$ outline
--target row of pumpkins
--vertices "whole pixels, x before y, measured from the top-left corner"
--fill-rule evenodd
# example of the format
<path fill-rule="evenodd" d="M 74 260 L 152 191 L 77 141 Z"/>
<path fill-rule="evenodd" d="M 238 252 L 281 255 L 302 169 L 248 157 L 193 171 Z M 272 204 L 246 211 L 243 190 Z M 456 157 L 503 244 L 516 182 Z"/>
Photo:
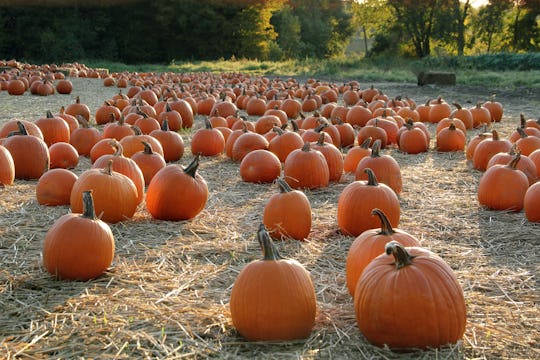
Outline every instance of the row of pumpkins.
<path fill-rule="evenodd" d="M 207 182 L 197 171 L 201 156 L 225 156 L 239 163 L 240 178 L 252 182 L 276 182 L 279 191 L 268 200 L 257 236 L 265 257 L 246 266 L 239 275 L 231 292 L 230 307 L 232 320 L 239 333 L 250 340 L 282 340 L 308 337 L 315 322 L 316 303 L 314 289 L 308 271 L 295 260 L 281 258 L 271 240 L 287 238 L 305 240 L 311 229 L 311 205 L 302 189 L 315 189 L 340 181 L 343 172 L 355 173 L 355 180 L 344 188 L 336 204 L 338 225 L 343 234 L 356 237 L 347 256 L 347 286 L 354 301 L 359 328 L 369 341 L 380 346 L 386 344 L 394 349 L 438 347 L 459 341 L 465 331 L 466 313 L 462 290 L 450 267 L 438 256 L 420 246 L 414 237 L 398 229 L 400 214 L 399 195 L 402 185 L 399 163 L 381 150 L 390 145 L 412 154 L 429 150 L 430 134 L 425 122 L 436 124 L 437 151 L 464 151 L 467 130 L 502 119 L 502 105 L 492 101 L 468 110 L 456 104 L 454 110 L 441 97 L 418 107 L 412 99 L 390 99 L 372 87 L 362 90 L 355 81 L 341 86 L 309 80 L 304 86 L 291 79 L 250 78 L 241 74 L 182 74 L 119 74 L 106 77 L 129 80 L 131 87 L 108 100 L 92 116 L 89 108 L 78 99 L 54 116 L 51 112 L 33 122 L 23 120 L 7 122 L 0 130 L 0 163 L 3 185 L 13 184 L 13 178 L 37 179 L 36 196 L 41 205 L 69 204 L 73 212 L 59 218 L 49 230 L 44 241 L 43 258 L 46 269 L 61 279 L 90 279 L 99 276 L 110 266 L 114 255 L 114 239 L 108 224 L 132 218 L 141 203 L 155 219 L 178 221 L 193 218 L 204 209 L 208 196 Z M 496 130 L 477 134 L 467 145 L 467 158 L 483 172 L 478 191 L 479 203 L 494 209 L 524 211 L 531 221 L 539 221 L 539 187 L 537 182 L 540 146 L 528 145 L 540 130 L 538 121 L 522 119 L 522 126 L 508 139 L 500 139 Z M 177 130 L 192 127 L 191 162 L 186 168 L 174 163 L 183 157 L 185 143 Z M 89 157 L 93 165 L 78 177 L 68 169 L 76 166 L 80 155 Z M 417 313 L 426 313 L 424 326 L 410 332 L 410 323 L 418 323 Z M 82 267 L 80 258 L 68 255 L 75 252 L 93 254 Z M 203 127 L 193 123 L 195 114 L 205 115 Z M 408 304 L 407 311 L 390 306 L 395 302 Z M 271 310 L 275 317 L 270 323 L 261 315 Z M 65 241 L 77 232 L 77 243 Z M 256 120 L 239 116 L 240 110 Z M 288 306 L 280 304 L 286 293 Z M 81 246 L 92 246 L 88 251 L 81 251 Z M 519 191 L 508 188 L 523 185 Z M 390 283 L 397 287 L 388 293 Z M 90 126 L 91 119 L 99 126 Z"/>

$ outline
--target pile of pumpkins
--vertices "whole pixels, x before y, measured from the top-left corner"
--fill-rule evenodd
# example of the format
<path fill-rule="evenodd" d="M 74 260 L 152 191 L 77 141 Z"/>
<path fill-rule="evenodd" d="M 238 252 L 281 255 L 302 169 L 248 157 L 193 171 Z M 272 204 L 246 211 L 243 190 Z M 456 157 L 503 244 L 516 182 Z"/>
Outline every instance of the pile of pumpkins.
<path fill-rule="evenodd" d="M 253 78 L 243 74 L 219 74 L 127 73 L 102 74 L 103 86 L 118 86 L 119 92 L 93 112 L 78 98 L 55 115 L 50 111 L 36 121 L 12 120 L 0 128 L 0 183 L 8 187 L 16 179 L 37 179 L 36 198 L 41 205 L 69 205 L 72 211 L 54 222 L 44 239 L 43 258 L 45 268 L 57 278 L 83 280 L 99 277 L 111 264 L 114 253 L 114 240 L 109 224 L 130 219 L 142 203 L 154 219 L 173 221 L 193 219 L 205 208 L 209 193 L 206 181 L 197 171 L 201 157 L 224 156 L 237 163 L 243 182 L 276 183 L 279 191 L 268 199 L 257 235 L 265 257 L 244 267 L 232 289 L 230 307 L 233 324 L 241 335 L 250 340 L 284 340 L 304 338 L 310 335 L 315 322 L 316 298 L 309 272 L 296 260 L 281 258 L 271 239 L 306 240 L 311 230 L 311 205 L 303 190 L 321 188 L 340 181 L 344 173 L 353 173 L 356 179 L 345 187 L 337 200 L 337 223 L 342 234 L 355 237 L 346 259 L 347 287 L 353 299 L 359 328 L 371 343 L 396 349 L 435 348 L 461 340 L 466 326 L 466 308 L 461 288 L 450 267 L 434 253 L 421 247 L 415 237 L 398 229 L 402 183 L 399 163 L 390 155 L 381 152 L 391 146 L 411 155 L 428 151 L 431 136 L 427 123 L 435 127 L 436 151 L 464 151 L 476 170 L 484 171 L 478 189 L 479 203 L 491 209 L 524 211 L 529 221 L 540 221 L 540 185 L 536 182 L 540 169 L 540 121 L 522 118 L 522 123 L 510 139 L 500 139 L 496 130 L 482 131 L 466 145 L 466 131 L 501 121 L 503 105 L 491 100 L 467 109 L 438 97 L 419 106 L 411 99 L 391 98 L 373 87 L 362 89 L 356 80 L 340 85 L 310 79 L 303 85 L 292 79 Z M 191 129 L 190 149 L 193 156 L 186 168 L 178 164 L 184 154 L 184 140 L 178 131 Z M 88 157 L 93 166 L 78 176 L 68 169 L 76 167 L 80 156 Z M 73 245 L 64 240 L 73 233 L 93 235 Z M 85 260 L 68 256 L 72 252 L 94 254 Z M 195 124 L 195 115 L 203 115 L 205 124 Z M 269 323 L 263 315 L 271 311 L 275 316 Z M 423 324 L 411 333 L 410 323 Z M 289 299 L 286 307 L 281 303 L 282 295 Z"/>

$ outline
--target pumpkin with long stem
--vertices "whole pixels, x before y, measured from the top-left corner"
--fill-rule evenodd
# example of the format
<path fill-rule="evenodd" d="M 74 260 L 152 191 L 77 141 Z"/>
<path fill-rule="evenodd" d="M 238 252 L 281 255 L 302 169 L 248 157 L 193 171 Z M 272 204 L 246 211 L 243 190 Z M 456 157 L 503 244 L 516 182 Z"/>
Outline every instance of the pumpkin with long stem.
<path fill-rule="evenodd" d="M 48 272 L 57 278 L 71 280 L 80 280 L 84 281 L 95 278 L 103 274 L 111 264 L 114 256 L 115 247 L 114 236 L 108 224 L 96 217 L 91 189 L 81 193 L 83 208 L 81 213 L 76 212 L 67 214 L 57 219 L 48 231 L 43 242 L 43 263 Z"/>
<path fill-rule="evenodd" d="M 254 341 L 269 341 L 303 339 L 309 336 L 315 323 L 316 307 L 316 297 L 313 284 L 309 272 L 296 260 L 282 258 L 273 243 L 265 227 L 261 224 L 257 233 L 257 237 L 263 252 L 263 259 L 253 261 L 244 267 L 237 277 L 232 289 L 230 299 L 230 311 L 233 324 L 242 337 Z"/>
<path fill-rule="evenodd" d="M 346 272 L 347 288 L 353 297 L 356 285 L 363 271 L 370 262 L 379 255 L 384 253 L 385 245 L 392 241 L 397 241 L 404 246 L 420 246 L 418 239 L 412 235 L 402 230 L 393 228 L 384 212 L 375 207 L 370 215 L 377 216 L 380 220 L 380 227 L 364 231 L 354 240 L 349 249 L 346 260 Z"/>
<path fill-rule="evenodd" d="M 374 259 L 364 270 L 356 286 L 354 298 L 354 304 L 358 327 L 370 343 L 381 347 L 386 345 L 393 350 L 403 350 L 437 348 L 458 342 L 464 334 L 466 325 L 466 308 L 462 289 L 450 266 L 441 258 L 429 250 L 419 247 L 405 247 L 397 241 L 391 241 L 385 247 L 385 252 Z"/>

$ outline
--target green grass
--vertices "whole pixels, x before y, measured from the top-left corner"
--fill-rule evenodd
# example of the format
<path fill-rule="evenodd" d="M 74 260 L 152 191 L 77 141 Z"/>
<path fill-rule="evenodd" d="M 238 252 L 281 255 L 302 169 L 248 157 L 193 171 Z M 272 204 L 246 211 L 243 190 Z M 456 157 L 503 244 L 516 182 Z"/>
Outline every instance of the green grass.
<path fill-rule="evenodd" d="M 168 64 L 150 64 L 128 65 L 120 63 L 87 60 L 81 62 L 92 68 L 106 68 L 113 72 L 175 72 L 179 73 L 210 72 L 214 73 L 233 72 L 245 73 L 254 76 L 277 76 L 315 78 L 338 82 L 354 79 L 363 82 L 416 82 L 416 75 L 419 71 L 428 69 L 455 71 L 458 84 L 477 86 L 493 86 L 509 88 L 521 87 L 540 88 L 540 70 L 519 71 L 515 70 L 484 70 L 472 67 L 476 60 L 472 60 L 468 62 L 461 60 L 449 63 L 435 62 L 431 59 L 413 61 L 384 57 L 373 59 L 351 57 L 330 60 L 310 59 L 281 61 L 277 62 L 252 60 L 234 60 L 175 62 Z"/>

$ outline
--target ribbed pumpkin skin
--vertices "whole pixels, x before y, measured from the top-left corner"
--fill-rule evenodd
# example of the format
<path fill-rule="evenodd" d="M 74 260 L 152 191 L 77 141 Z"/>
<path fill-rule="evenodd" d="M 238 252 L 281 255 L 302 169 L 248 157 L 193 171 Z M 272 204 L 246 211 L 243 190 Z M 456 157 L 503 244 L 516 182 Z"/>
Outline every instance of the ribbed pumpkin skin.
<path fill-rule="evenodd" d="M 263 222 L 270 234 L 275 239 L 292 238 L 298 240 L 303 240 L 307 238 L 311 230 L 312 220 L 311 206 L 308 198 L 302 191 L 298 190 L 287 191 L 282 189 L 279 193 L 272 195 L 265 206 L 263 216 Z M 279 178 L 278 185 L 282 188 Z"/>
<path fill-rule="evenodd" d="M 438 348 L 444 345 L 455 343 L 461 339 L 464 333 L 466 324 L 466 309 L 462 290 L 450 267 L 438 255 L 419 247 L 405 248 L 414 258 L 411 265 L 397 269 L 393 255 L 382 254 L 376 258 L 365 268 L 355 290 L 354 304 L 359 329 L 370 342 L 377 346 L 388 345 L 391 349 L 400 350 L 416 348 Z"/>
<path fill-rule="evenodd" d="M 293 188 L 305 188 L 312 189 L 329 186 L 329 168 L 326 160 L 322 153 L 316 150 L 311 150 L 309 147 L 309 143 L 306 143 L 302 149 L 298 149 L 291 152 L 284 162 L 283 171 L 285 181 Z"/>
<path fill-rule="evenodd" d="M 350 294 L 354 296 L 356 285 L 363 271 L 370 262 L 379 255 L 384 253 L 386 244 L 392 241 L 397 241 L 404 246 L 421 246 L 416 238 L 410 234 L 400 229 L 393 229 L 390 227 L 387 219 L 381 222 L 381 227 L 364 231 L 354 240 L 349 249 L 346 261 L 346 276 L 347 286 Z M 381 212 L 383 217 L 387 217 Z"/>
<path fill-rule="evenodd" d="M 43 263 L 48 272 L 61 279 L 80 280 L 84 281 L 98 277 L 111 265 L 115 249 L 114 237 L 109 225 L 98 219 L 87 218 L 78 213 L 69 213 L 59 218 L 51 227 L 46 234 L 43 245 Z"/>
<path fill-rule="evenodd" d="M 44 173 L 49 170 L 50 162 L 50 157 L 48 148 L 45 142 L 37 137 L 29 135 L 15 135 L 7 138 L 3 141 L 3 145 L 11 154 L 15 168 L 15 179 L 37 179 Z"/>
<path fill-rule="evenodd" d="M 537 182 L 529 187 L 525 195 L 524 200 L 524 209 L 525 215 L 528 221 L 533 222 L 540 222 L 540 182 Z"/>
<path fill-rule="evenodd" d="M 10 153 L 4 146 L 0 145 L 0 184 L 5 185 L 12 185 L 14 181 L 15 175 L 15 169 L 13 159 Z"/>
<path fill-rule="evenodd" d="M 86 190 L 93 190 L 95 212 L 100 219 L 108 223 L 114 223 L 128 219 L 134 216 L 138 203 L 138 194 L 136 186 L 130 178 L 120 173 L 113 171 L 109 174 L 105 173 L 105 169 L 94 168 L 85 171 L 81 174 L 73 186 L 70 198 L 70 206 L 73 213 L 81 213 L 83 209 L 82 196 L 82 192 Z"/>
<path fill-rule="evenodd" d="M 71 193 L 73 186 L 78 177 L 77 175 L 69 170 L 62 168 L 52 169 L 43 174 L 39 179 L 36 186 L 36 198 L 39 204 L 48 206 L 69 205 Z"/>
<path fill-rule="evenodd" d="M 247 154 L 242 160 L 239 167 L 240 175 L 243 181 L 257 183 L 269 183 L 278 178 L 281 173 L 281 163 L 278 157 L 273 153 L 267 150 L 262 149 L 258 149 Z"/>
<path fill-rule="evenodd" d="M 384 184 L 370 185 L 370 181 L 357 180 L 347 185 L 341 193 L 338 200 L 337 217 L 339 228 L 345 234 L 351 236 L 358 236 L 364 231 L 378 227 L 380 223 L 376 217 L 370 216 L 373 209 L 378 208 L 386 214 L 392 226 L 397 228 L 400 218 L 400 205 L 399 200 L 396 194 L 391 188 Z"/>
<path fill-rule="evenodd" d="M 147 188 L 146 201 L 146 206 L 153 218 L 163 220 L 179 221 L 193 218 L 203 210 L 206 204 L 208 197 L 208 190 L 206 182 L 202 176 L 196 173 L 194 177 L 186 173 L 182 167 L 171 164 L 158 171 L 154 176 Z"/>
<path fill-rule="evenodd" d="M 248 340 L 257 341 L 268 341 L 302 339 L 309 336 L 314 325 L 316 312 L 316 297 L 312 281 L 309 273 L 297 260 L 281 258 L 262 224 L 257 237 L 262 247 L 264 258 L 260 260 L 255 260 L 246 265 L 238 275 L 232 289 L 230 299 L 230 312 L 233 323 L 238 332 Z"/>

